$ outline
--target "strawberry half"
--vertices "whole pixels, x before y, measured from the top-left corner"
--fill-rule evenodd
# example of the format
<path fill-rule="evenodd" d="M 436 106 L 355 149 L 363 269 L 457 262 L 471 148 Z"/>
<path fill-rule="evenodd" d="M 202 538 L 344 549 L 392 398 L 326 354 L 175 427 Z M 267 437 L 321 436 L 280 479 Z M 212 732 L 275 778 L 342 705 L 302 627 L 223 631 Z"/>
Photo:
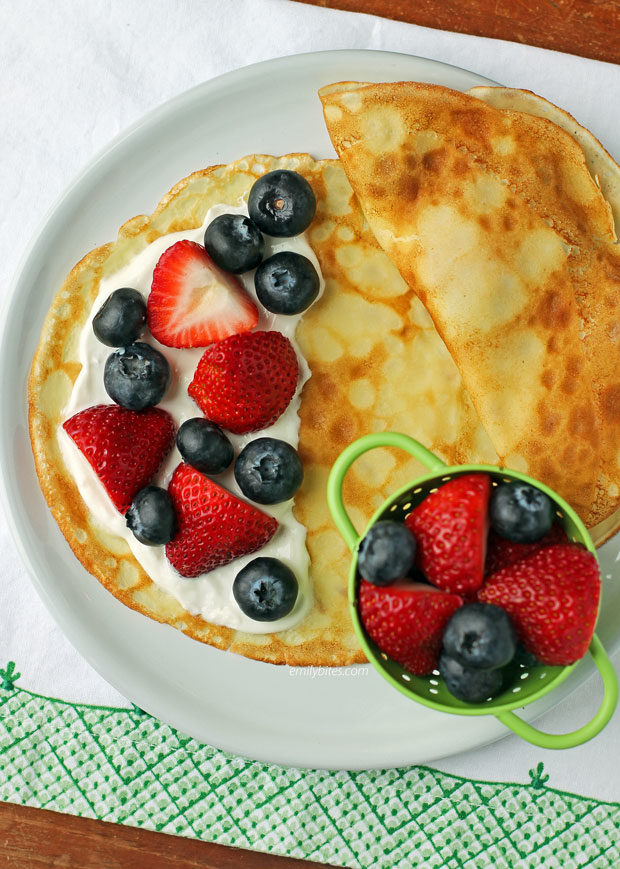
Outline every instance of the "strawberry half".
<path fill-rule="evenodd" d="M 569 665 L 580 659 L 586 652 L 593 634 L 597 617 L 600 593 L 600 573 L 596 557 L 578 544 L 556 544 L 540 550 L 522 561 L 500 570 L 489 578 L 478 594 L 478 600 L 502 607 L 511 617 L 521 640 L 526 649 L 543 663 L 551 665 Z"/>
<path fill-rule="evenodd" d="M 487 510 L 490 491 L 490 477 L 480 473 L 461 476 L 448 481 L 419 504 L 405 519 L 405 523 L 415 536 L 418 544 L 416 563 L 431 583 L 446 591 L 465 594 L 472 594 L 482 585 L 488 527 Z"/>
<path fill-rule="evenodd" d="M 151 290 L 147 302 L 147 322 L 152 335 L 161 343 L 167 346 L 180 348 L 201 347 L 235 334 L 249 331 L 257 325 L 259 316 L 257 307 L 237 277 L 220 269 L 201 245 L 192 241 L 182 240 L 169 247 L 161 256 L 154 270 Z"/>
<path fill-rule="evenodd" d="M 176 430 L 172 416 L 162 409 L 151 408 L 138 412 L 116 405 L 96 405 L 79 412 L 66 421 L 63 427 L 90 463 L 117 509 L 124 514 L 130 506 L 136 494 L 150 482 L 174 445 Z"/>
<path fill-rule="evenodd" d="M 501 569 L 523 560 L 541 549 L 557 543 L 566 543 L 570 542 L 561 525 L 555 523 L 546 535 L 539 541 L 532 543 L 516 543 L 503 538 L 491 529 L 488 536 L 485 566 L 485 576 L 489 576 Z"/>
<path fill-rule="evenodd" d="M 416 675 L 426 675 L 436 669 L 445 628 L 454 611 L 462 605 L 463 600 L 459 595 L 443 593 L 437 589 L 423 583 L 401 582 L 385 587 L 377 587 L 361 579 L 358 596 L 360 615 L 365 628 L 372 641 L 388 656 Z"/>
<path fill-rule="evenodd" d="M 240 434 L 264 429 L 273 424 L 287 408 L 296 390 L 298 377 L 298 361 L 291 342 L 278 331 L 258 331 L 230 337 L 209 347 L 202 356 L 188 391 L 208 419 L 233 433 Z"/>
<path fill-rule="evenodd" d="M 181 463 L 175 470 L 169 485 L 169 490 L 177 516 L 178 532 L 172 541 L 166 545 L 166 555 L 173 566 L 183 577 L 194 577 L 228 563 L 239 556 L 254 552 L 266 544 L 277 530 L 278 522 L 249 504 L 239 499 L 187 464 Z"/>

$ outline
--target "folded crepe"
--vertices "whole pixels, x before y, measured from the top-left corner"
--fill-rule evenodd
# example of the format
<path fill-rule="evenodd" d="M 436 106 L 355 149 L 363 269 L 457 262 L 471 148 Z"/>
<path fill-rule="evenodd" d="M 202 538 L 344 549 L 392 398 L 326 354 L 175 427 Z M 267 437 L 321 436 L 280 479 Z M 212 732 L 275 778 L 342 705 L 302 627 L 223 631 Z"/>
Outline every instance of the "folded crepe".
<path fill-rule="evenodd" d="M 619 309 L 620 261 L 612 209 L 606 197 L 616 202 L 617 166 L 587 131 L 581 131 L 581 144 L 554 120 L 569 126 L 572 119 L 537 98 L 523 98 L 523 112 L 505 89 L 475 89 L 476 97 L 431 85 L 412 83 L 374 84 L 343 82 L 319 91 L 330 136 L 374 235 L 414 292 L 424 303 L 456 363 L 469 396 L 502 464 L 542 480 L 565 497 L 590 527 L 613 515 L 620 497 L 620 313 Z M 593 175 L 582 147 L 590 149 Z"/>

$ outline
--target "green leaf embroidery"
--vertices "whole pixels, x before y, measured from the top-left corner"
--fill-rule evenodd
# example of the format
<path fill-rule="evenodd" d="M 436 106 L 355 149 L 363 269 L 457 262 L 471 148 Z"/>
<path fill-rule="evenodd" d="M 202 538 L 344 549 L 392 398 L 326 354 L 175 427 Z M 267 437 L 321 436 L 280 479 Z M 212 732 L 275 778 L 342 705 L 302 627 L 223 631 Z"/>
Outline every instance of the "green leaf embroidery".
<path fill-rule="evenodd" d="M 7 665 L 6 670 L 0 669 L 0 679 L 2 680 L 1 685 L 3 689 L 10 691 L 14 690 L 14 683 L 21 677 L 21 673 L 15 671 L 15 664 L 13 661 L 9 661 Z"/>
<path fill-rule="evenodd" d="M 543 788 L 545 784 L 549 779 L 549 775 L 545 773 L 543 775 L 544 767 L 543 762 L 539 762 L 535 769 L 530 769 L 529 773 L 531 780 L 531 784 L 533 788 Z"/>
<path fill-rule="evenodd" d="M 140 707 L 131 701 L 131 704 L 133 708 L 133 712 L 139 716 L 143 716 L 148 717 L 150 713 L 148 713 Z"/>

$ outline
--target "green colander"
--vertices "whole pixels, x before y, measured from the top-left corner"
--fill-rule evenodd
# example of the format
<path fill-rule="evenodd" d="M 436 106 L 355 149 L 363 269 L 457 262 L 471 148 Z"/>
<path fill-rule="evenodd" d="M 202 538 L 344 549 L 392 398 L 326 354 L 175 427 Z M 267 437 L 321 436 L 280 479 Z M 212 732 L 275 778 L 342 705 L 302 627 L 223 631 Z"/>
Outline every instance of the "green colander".
<path fill-rule="evenodd" d="M 503 693 L 481 704 L 466 704 L 449 694 L 437 671 L 426 677 L 415 676 L 387 657 L 370 639 L 365 631 L 358 612 L 357 595 L 359 580 L 357 569 L 357 551 L 363 536 L 375 522 L 387 518 L 403 521 L 410 511 L 441 484 L 461 475 L 476 472 L 488 473 L 494 486 L 512 480 L 521 480 L 537 486 L 555 501 L 557 515 L 570 539 L 582 544 L 596 556 L 595 548 L 585 527 L 572 508 L 559 496 L 543 484 L 521 473 L 487 465 L 470 465 L 448 466 L 420 443 L 404 434 L 385 432 L 362 437 L 345 449 L 334 464 L 328 481 L 328 503 L 336 525 L 353 554 L 349 578 L 349 604 L 355 631 L 369 660 L 383 677 L 406 696 L 438 711 L 471 716 L 493 714 L 506 726 L 527 741 L 544 748 L 561 749 L 582 744 L 600 732 L 612 716 L 618 700 L 618 681 L 610 661 L 598 637 L 594 635 L 588 648 L 604 684 L 604 696 L 600 708 L 590 722 L 573 732 L 562 734 L 547 734 L 523 721 L 511 710 L 524 707 L 547 694 L 565 680 L 577 664 L 563 667 L 521 663 L 515 670 L 514 680 Z M 365 532 L 360 536 L 355 529 L 343 505 L 342 490 L 344 478 L 352 463 L 365 452 L 377 447 L 400 447 L 427 467 L 430 473 L 419 478 L 396 491 L 374 514 Z"/>

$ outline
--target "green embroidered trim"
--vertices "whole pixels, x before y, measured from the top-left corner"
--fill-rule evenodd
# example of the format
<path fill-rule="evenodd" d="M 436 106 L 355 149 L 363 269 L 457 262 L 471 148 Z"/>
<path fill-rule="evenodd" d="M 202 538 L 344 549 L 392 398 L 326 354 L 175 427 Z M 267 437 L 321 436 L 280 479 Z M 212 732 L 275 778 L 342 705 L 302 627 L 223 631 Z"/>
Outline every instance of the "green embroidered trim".
<path fill-rule="evenodd" d="M 133 711 L 138 715 L 143 716 L 148 716 L 148 713 L 132 702 L 131 705 L 133 707 Z"/>
<path fill-rule="evenodd" d="M 3 670 L 0 694 L 0 799 L 231 845 L 351 867 L 467 869 L 528 869 L 535 866 L 563 869 L 585 866 L 603 869 L 620 866 L 620 804 L 601 802 L 544 786 L 548 778 L 541 762 L 530 772 L 531 784 L 473 781 L 424 766 L 357 772 L 291 769 L 229 755 L 173 729 L 140 710 L 69 703 L 16 688 L 15 664 Z"/>
<path fill-rule="evenodd" d="M 549 775 L 545 773 L 543 776 L 544 764 L 540 761 L 535 769 L 530 769 L 529 773 L 531 780 L 531 784 L 533 788 L 542 788 L 549 779 Z"/>
<path fill-rule="evenodd" d="M 21 673 L 14 673 L 16 664 L 12 661 L 9 661 L 5 670 L 0 669 L 1 687 L 6 690 L 13 690 L 15 682 L 21 677 Z"/>

